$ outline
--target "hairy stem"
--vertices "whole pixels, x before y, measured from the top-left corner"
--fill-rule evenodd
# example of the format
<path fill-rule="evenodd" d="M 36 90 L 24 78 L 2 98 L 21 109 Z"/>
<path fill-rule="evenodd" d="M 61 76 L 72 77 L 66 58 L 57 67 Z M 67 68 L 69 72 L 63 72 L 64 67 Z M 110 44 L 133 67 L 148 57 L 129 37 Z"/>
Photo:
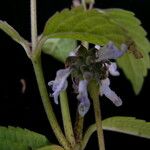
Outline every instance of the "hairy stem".
<path fill-rule="evenodd" d="M 95 114 L 96 124 L 97 130 L 98 140 L 99 146 L 101 150 L 105 150 L 104 138 L 102 126 L 102 118 L 101 117 L 100 104 L 98 96 L 96 99 L 96 96 L 94 100 L 93 98 L 93 102 Z"/>
<path fill-rule="evenodd" d="M 66 140 L 64 134 L 63 134 L 61 129 L 58 123 L 52 107 L 50 102 L 49 95 L 48 95 L 44 79 L 41 63 L 41 59 L 35 59 L 37 60 L 32 60 L 33 65 L 37 81 L 40 93 L 44 107 L 46 113 L 51 126 L 59 142 L 66 150 L 70 150 L 71 149 L 70 146 L 69 142 Z"/>
<path fill-rule="evenodd" d="M 99 94 L 99 90 L 98 90 L 99 88 L 97 87 L 95 82 L 94 81 L 92 82 L 91 83 L 89 88 L 91 99 L 92 97 L 93 103 L 95 116 L 96 124 L 98 139 L 99 149 L 101 150 L 105 150 L 104 138 L 102 126 L 102 120 L 100 106 Z"/>
<path fill-rule="evenodd" d="M 78 112 L 77 110 L 76 122 L 75 123 L 75 129 L 74 127 L 76 141 L 79 145 L 82 139 L 83 133 L 83 129 L 84 117 L 81 117 Z"/>
<path fill-rule="evenodd" d="M 71 119 L 70 114 L 68 102 L 67 92 L 65 91 L 64 91 L 60 93 L 60 101 L 62 114 L 64 127 L 66 137 L 71 144 L 73 148 L 75 144 L 75 139 L 73 131 Z"/>
<path fill-rule="evenodd" d="M 36 5 L 36 0 L 30 0 L 30 4 L 31 18 L 31 36 L 32 46 L 32 50 L 36 50 L 35 49 L 37 42 L 37 20 Z"/>
<path fill-rule="evenodd" d="M 38 86 L 42 100 L 44 107 L 46 113 L 51 126 L 59 142 L 66 150 L 70 150 L 70 146 L 69 142 L 65 139 L 65 136 L 64 136 L 58 123 L 52 107 L 50 102 L 46 87 L 44 78 L 43 73 L 41 62 L 41 60 L 40 55 L 39 57 L 33 58 L 31 58 L 33 65 L 37 81 L 38 85 Z M 32 48 L 32 52 L 35 51 L 37 44 L 37 21 L 36 4 L 36 0 L 30 0 L 30 4 L 31 18 L 31 32 Z"/>

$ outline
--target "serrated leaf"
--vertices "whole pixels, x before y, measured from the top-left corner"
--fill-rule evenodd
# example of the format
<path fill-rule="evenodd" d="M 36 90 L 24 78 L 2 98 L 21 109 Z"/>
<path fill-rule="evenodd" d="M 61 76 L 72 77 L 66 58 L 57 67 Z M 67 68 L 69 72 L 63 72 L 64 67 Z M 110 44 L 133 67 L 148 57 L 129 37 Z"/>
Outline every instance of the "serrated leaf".
<path fill-rule="evenodd" d="M 6 22 L 5 21 L 1 21 L 0 19 L 0 29 L 2 30 L 7 34 L 15 41 L 21 45 L 22 45 L 22 46 L 26 51 L 28 54 L 29 48 L 29 44 L 16 30 Z"/>
<path fill-rule="evenodd" d="M 77 44 L 76 40 L 70 39 L 60 39 L 56 38 L 58 39 L 48 39 L 44 44 L 42 48 L 42 51 L 47 54 L 51 55 L 55 58 L 61 61 L 61 62 L 65 62 L 65 60 L 71 50 L 74 50 L 76 48 Z"/>
<path fill-rule="evenodd" d="M 106 15 L 110 18 L 112 22 L 118 24 L 122 29 L 126 31 L 126 33 L 132 40 L 132 42 L 134 42 L 135 47 L 131 48 L 131 53 L 133 53 L 133 55 L 129 53 L 128 53 L 123 57 L 122 57 L 117 61 L 120 68 L 122 68 L 126 76 L 131 82 L 134 90 L 137 95 L 140 91 L 142 87 L 144 81 L 144 77 L 147 75 L 147 71 L 150 67 L 150 60 L 149 56 L 150 48 L 150 43 L 146 38 L 146 31 L 140 26 L 141 24 L 140 20 L 134 17 L 134 13 L 127 11 L 119 9 L 107 9 L 106 11 Z M 140 52 L 143 56 L 144 57 L 140 59 L 136 59 L 132 56 L 138 57 L 138 52 Z"/>
<path fill-rule="evenodd" d="M 49 144 L 49 142 L 45 136 L 35 132 L 31 131 L 27 129 L 18 128 L 17 126 L 17 128 L 9 126 L 8 128 L 0 126 L 0 141 L 7 141 L 11 143 L 17 144 L 21 143 L 21 144 L 34 149 L 37 148 L 44 146 Z"/>
<path fill-rule="evenodd" d="M 119 117 L 114 117 L 108 118 L 104 120 L 103 121 L 103 129 L 111 131 L 119 132 L 129 134 L 136 136 L 142 137 L 150 139 L 150 122 L 146 122 L 143 120 L 137 119 L 133 117 L 121 117 L 117 116 Z"/>
<path fill-rule="evenodd" d="M 105 44 L 109 41 L 112 40 L 112 41 L 121 43 L 126 41 L 126 36 L 121 28 L 118 28 L 118 25 L 115 24 L 110 22 L 106 16 L 102 13 L 98 12 L 97 9 L 95 9 L 84 11 L 83 9 L 79 9 L 75 8 L 77 9 L 71 9 L 73 10 L 66 9 L 59 13 L 58 12 L 51 17 L 47 22 L 44 29 L 43 35 L 48 37 L 51 38 L 71 38 L 83 41 L 88 41 L 89 43 L 100 44 Z"/>
<path fill-rule="evenodd" d="M 21 143 L 18 143 L 12 142 L 8 140 L 1 140 L 0 143 L 0 150 L 29 150 L 31 149 L 27 146 Z"/>
<path fill-rule="evenodd" d="M 37 149 L 38 150 L 65 150 L 63 148 L 57 145 L 49 145 L 51 146 L 47 146 Z"/>

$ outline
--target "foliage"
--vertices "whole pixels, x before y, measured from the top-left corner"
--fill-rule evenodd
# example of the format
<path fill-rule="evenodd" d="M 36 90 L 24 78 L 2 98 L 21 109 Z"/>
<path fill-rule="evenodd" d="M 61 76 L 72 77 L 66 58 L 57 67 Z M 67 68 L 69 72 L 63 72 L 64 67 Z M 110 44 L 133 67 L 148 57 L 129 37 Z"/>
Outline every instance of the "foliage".
<path fill-rule="evenodd" d="M 44 53 L 45 53 L 52 56 L 58 60 L 62 61 L 60 62 L 65 62 L 66 57 L 69 53 L 70 51 L 75 49 L 77 45 L 77 42 L 75 40 L 71 39 L 61 39 L 58 38 L 54 39 L 48 39 L 44 44 L 42 48 Z M 58 54 L 59 52 L 59 56 Z"/>
<path fill-rule="evenodd" d="M 150 122 L 147 122 L 143 120 L 137 119 L 133 117 L 126 117 L 116 116 L 118 117 L 114 117 L 108 118 L 104 120 L 103 121 L 103 128 L 106 130 L 118 132 L 129 134 L 137 136 L 146 138 L 150 139 Z"/>
<path fill-rule="evenodd" d="M 71 38 L 83 41 L 87 41 L 90 43 L 98 44 L 101 45 L 105 44 L 110 40 L 121 43 L 125 41 L 127 37 L 124 35 L 124 31 L 115 24 L 110 22 L 107 18 L 104 13 L 102 13 L 96 9 L 89 10 L 85 11 L 83 9 L 79 8 L 75 8 L 70 10 L 65 8 L 62 12 L 58 12 L 53 15 L 47 22 L 44 29 L 43 36 L 45 36 L 48 38 Z"/>
<path fill-rule="evenodd" d="M 29 48 L 29 44 L 16 30 L 6 22 L 5 21 L 1 21 L 0 19 L 0 29 L 2 30 L 7 34 L 15 41 L 21 45 L 22 45 L 22 46 L 25 50 L 28 54 L 28 52 L 27 52 Z"/>
<path fill-rule="evenodd" d="M 47 22 L 44 30 L 43 35 L 49 38 L 71 38 L 79 40 L 87 41 L 91 43 L 101 45 L 105 44 L 109 41 L 115 42 L 118 46 L 122 43 L 126 43 L 129 48 L 129 52 L 123 57 L 118 60 L 118 64 L 123 70 L 128 79 L 131 81 L 134 90 L 137 95 L 140 91 L 143 84 L 144 78 L 147 74 L 147 71 L 150 67 L 150 58 L 149 60 L 150 44 L 146 37 L 146 31 L 140 26 L 141 22 L 135 17 L 133 12 L 127 11 L 120 9 L 113 9 L 99 10 L 95 9 L 84 11 L 78 8 L 70 10 L 66 9 L 59 13 L 54 14 Z M 62 60 L 67 57 L 69 51 L 63 51 L 63 54 L 56 50 L 54 54 L 51 53 L 51 48 L 46 45 L 43 49 L 45 52 L 45 47 L 47 52 L 49 51 L 50 54 L 55 57 Z M 69 50 L 72 51 L 72 49 Z"/>
<path fill-rule="evenodd" d="M 41 147 L 49 144 L 49 142 L 45 136 L 40 134 L 26 129 L 22 129 L 18 127 L 17 128 L 9 126 L 8 128 L 0 126 L 0 149 L 3 150 L 27 150 L 39 148 Z"/>
<path fill-rule="evenodd" d="M 144 80 L 144 78 L 147 74 L 147 69 L 149 69 L 150 67 L 150 61 L 149 56 L 150 48 L 150 44 L 146 37 L 145 37 L 147 34 L 145 30 L 140 26 L 141 24 L 140 20 L 134 17 L 134 13 L 130 12 L 130 13 L 120 9 L 107 9 L 107 14 L 110 19 L 115 23 L 119 25 L 126 33 L 132 41 L 132 42 L 127 43 L 129 44 L 129 52 L 131 52 L 132 53 L 127 53 L 125 56 L 118 59 L 118 64 L 123 70 L 126 76 L 131 82 L 133 86 L 133 88 L 136 94 L 138 94 L 140 91 L 142 87 Z M 134 55 L 134 56 L 132 55 L 133 53 Z"/>
<path fill-rule="evenodd" d="M 0 149 L 3 150 L 55 150 L 71 149 L 75 144 L 66 136 L 62 132 L 57 120 L 49 99 L 44 79 L 40 57 L 41 51 L 52 56 L 61 61 L 64 62 L 68 55 L 77 45 L 77 40 L 103 46 L 112 40 L 119 48 L 122 43 L 126 44 L 128 48 L 128 52 L 121 58 L 117 60 L 118 64 L 132 84 L 134 90 L 137 95 L 140 91 L 143 84 L 144 78 L 147 74 L 147 71 L 150 67 L 150 60 L 149 56 L 150 48 L 150 43 L 146 37 L 147 33 L 141 26 L 141 22 L 135 17 L 133 12 L 120 9 L 93 9 L 85 10 L 81 7 L 70 9 L 65 9 L 60 12 L 57 12 L 47 21 L 43 32 L 39 38 L 37 38 L 36 27 L 33 29 L 36 24 L 36 0 L 31 2 L 31 16 L 32 40 L 31 44 L 26 40 L 12 27 L 4 21 L 0 21 L 0 29 L 7 33 L 13 40 L 22 45 L 33 64 L 39 86 L 42 101 L 50 123 L 55 134 L 58 140 L 63 147 L 56 145 L 48 145 L 50 144 L 47 138 L 43 135 L 25 129 L 10 127 L 0 127 Z M 124 133 L 146 138 L 150 138 L 150 123 L 142 120 L 136 119 L 133 117 L 111 117 L 103 121 L 103 125 L 103 129 L 118 132 Z M 87 131 L 82 141 L 78 141 L 82 139 L 75 139 L 78 143 L 83 142 L 85 145 L 94 130 L 99 129 L 98 125 L 102 125 L 99 121 L 100 117 L 96 119 L 97 127 L 93 124 Z M 83 121 L 81 118 L 77 118 L 77 122 L 75 128 L 79 135 L 75 135 L 75 138 L 80 137 L 83 125 Z M 68 113 L 63 120 L 66 124 L 70 124 L 68 122 L 69 110 Z M 94 110 L 96 115 L 100 112 L 99 107 L 95 107 Z M 65 130 L 66 134 L 73 136 L 72 133 L 68 134 L 71 130 Z M 102 135 L 98 134 L 99 139 L 102 140 Z M 89 1 L 93 3 L 95 1 Z"/>

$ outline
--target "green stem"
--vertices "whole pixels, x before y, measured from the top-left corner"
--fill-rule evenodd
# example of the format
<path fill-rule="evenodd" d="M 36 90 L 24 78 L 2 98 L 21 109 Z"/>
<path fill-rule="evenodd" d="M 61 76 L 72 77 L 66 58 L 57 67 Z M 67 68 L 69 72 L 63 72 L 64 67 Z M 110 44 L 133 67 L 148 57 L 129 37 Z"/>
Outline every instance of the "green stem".
<path fill-rule="evenodd" d="M 91 83 L 89 87 L 91 89 L 89 90 L 91 98 L 92 98 L 93 102 L 95 116 L 97 131 L 98 139 L 99 149 L 101 150 L 105 150 L 104 138 L 102 124 L 101 110 L 99 109 L 101 108 L 100 105 L 99 94 L 99 90 L 98 90 L 99 88 L 97 87 L 95 82 L 94 81 L 92 82 Z"/>
<path fill-rule="evenodd" d="M 32 46 L 32 50 L 35 50 L 37 42 L 37 20 L 36 5 L 36 0 L 30 0 L 30 4 L 31 18 L 31 34 Z"/>
<path fill-rule="evenodd" d="M 90 126 L 86 131 L 83 138 L 81 145 L 81 150 L 84 150 L 91 136 L 96 129 L 97 129 L 95 124 L 94 124 Z"/>
<path fill-rule="evenodd" d="M 80 143 L 82 139 L 83 133 L 83 131 L 84 117 L 81 117 L 78 112 L 77 110 L 77 113 L 75 125 L 74 132 L 75 130 L 75 136 L 77 144 L 81 144 Z"/>
<path fill-rule="evenodd" d="M 86 9 L 86 4 L 85 0 L 81 0 L 82 4 L 82 5 L 85 11 L 87 8 Z"/>
<path fill-rule="evenodd" d="M 100 103 L 98 95 L 97 97 L 94 98 L 96 99 L 93 99 L 94 110 L 95 112 L 96 125 L 97 129 L 98 139 L 99 146 L 101 150 L 105 150 L 104 138 L 102 126 L 102 121 L 100 107 Z"/>
<path fill-rule="evenodd" d="M 69 142 L 65 139 L 65 136 L 64 136 L 58 123 L 52 107 L 52 106 L 50 102 L 49 96 L 47 92 L 47 90 L 44 79 L 41 63 L 41 59 L 37 58 L 39 59 L 33 60 L 32 61 L 33 65 L 36 76 L 37 81 L 40 93 L 44 107 L 46 113 L 51 126 L 59 142 L 65 149 L 65 150 L 69 150 L 71 149 L 70 146 Z"/>
<path fill-rule="evenodd" d="M 60 127 L 58 123 L 55 115 L 51 104 L 50 101 L 47 91 L 43 74 L 43 72 L 42 68 L 40 54 L 39 56 L 32 58 L 31 58 L 33 65 L 37 81 L 38 85 L 38 86 L 42 100 L 44 107 L 46 113 L 51 126 L 59 142 L 66 150 L 70 150 L 71 148 L 69 143 L 66 139 L 63 133 L 62 132 Z M 30 4 L 31 18 L 31 35 L 32 45 L 32 49 L 33 55 L 36 49 L 37 43 L 37 21 L 36 4 L 36 0 L 30 0 Z"/>
<path fill-rule="evenodd" d="M 69 142 L 70 142 L 73 148 L 75 145 L 75 139 L 73 131 L 71 119 L 70 114 L 68 100 L 67 93 L 68 92 L 64 91 L 60 93 L 60 101 L 62 114 L 63 122 L 64 126 L 65 134 Z"/>

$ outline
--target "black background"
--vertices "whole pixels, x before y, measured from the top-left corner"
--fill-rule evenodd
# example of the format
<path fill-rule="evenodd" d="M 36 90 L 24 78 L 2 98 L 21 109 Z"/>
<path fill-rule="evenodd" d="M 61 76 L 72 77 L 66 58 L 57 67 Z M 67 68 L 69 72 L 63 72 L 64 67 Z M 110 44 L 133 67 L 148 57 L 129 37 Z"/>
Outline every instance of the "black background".
<path fill-rule="evenodd" d="M 45 114 L 40 98 L 38 91 L 34 74 L 31 62 L 27 57 L 21 46 L 14 42 L 6 35 L 0 30 L 0 99 L 0 125 L 5 126 L 11 125 L 12 126 L 18 126 L 23 128 L 27 128 L 46 135 L 50 140 L 52 142 L 57 142 L 53 135 Z M 113 78 L 111 83 L 112 87 L 120 96 L 123 100 L 123 106 L 117 108 L 106 99 L 102 97 L 102 113 L 103 119 L 108 117 L 117 115 L 124 116 L 131 116 L 148 121 L 150 121 L 149 105 L 149 101 L 150 73 L 145 79 L 142 91 L 136 97 L 130 83 L 123 74 L 121 70 L 121 77 Z M 30 40 L 30 11 L 29 0 L 6 0 L 0 2 L 0 19 L 5 20 L 10 24 L 16 29 L 17 29 L 22 36 L 29 40 Z M 150 9 L 149 0 L 97 0 L 95 6 L 101 8 L 109 8 L 113 7 L 122 8 L 135 12 L 136 16 L 142 21 L 142 25 L 148 33 L 148 39 L 150 36 L 150 26 L 149 19 Z M 150 144 L 149 140 L 132 136 L 116 133 L 105 131 L 106 150 L 110 150 L 114 149 L 116 150 L 135 149 L 146 150 L 150 148 Z M 39 35 L 42 32 L 45 22 L 55 11 L 59 11 L 67 7 L 71 6 L 71 0 L 44 0 L 42 1 L 38 0 L 38 31 Z M 55 60 L 49 56 L 42 54 L 44 71 L 46 82 L 50 80 L 54 79 L 56 70 L 65 67 L 61 63 Z M 87 150 L 92 149 L 90 148 L 97 149 L 97 145 L 96 134 L 93 135 L 88 145 Z M 86 126 L 94 122 L 94 117 L 92 107 L 89 113 L 86 118 L 85 122 L 85 126 Z M 75 112 L 75 108 L 76 104 L 75 95 L 71 93 L 69 96 L 74 98 L 70 102 L 71 107 L 71 111 L 74 116 Z M 20 80 L 23 79 L 26 81 L 26 89 L 25 94 L 21 93 L 21 88 L 22 86 Z M 59 110 L 59 106 L 54 105 L 54 109 L 55 109 L 60 122 L 61 122 Z"/>

